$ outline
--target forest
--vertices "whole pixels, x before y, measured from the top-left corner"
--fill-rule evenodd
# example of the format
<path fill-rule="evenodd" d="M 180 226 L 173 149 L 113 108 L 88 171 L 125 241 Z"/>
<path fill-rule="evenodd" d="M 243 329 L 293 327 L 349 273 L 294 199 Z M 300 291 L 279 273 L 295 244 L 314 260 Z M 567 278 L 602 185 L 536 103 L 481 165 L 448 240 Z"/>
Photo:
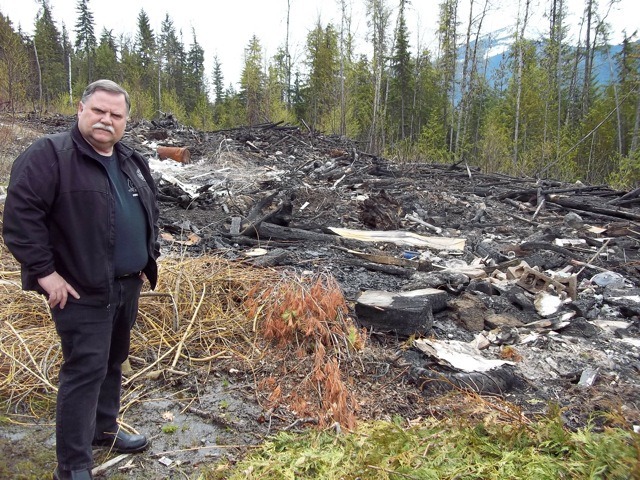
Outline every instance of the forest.
<path fill-rule="evenodd" d="M 40 0 L 33 36 L 13 27 L 11 19 L 0 11 L 0 111 L 13 115 L 23 112 L 73 114 L 84 86 L 98 78 L 111 78 L 128 89 L 132 102 L 131 120 L 150 119 L 171 115 L 185 125 L 204 131 L 216 131 L 247 125 L 281 122 L 309 130 L 354 139 L 362 150 L 397 161 L 461 164 L 486 172 L 612 185 L 623 189 L 640 185 L 640 46 L 636 32 L 626 32 L 620 45 L 612 45 L 606 13 L 617 0 L 584 0 L 579 37 L 570 41 L 566 0 L 545 0 L 536 5 L 545 9 L 546 34 L 534 39 L 527 35 L 533 0 L 519 0 L 519 13 L 507 49 L 496 68 L 491 68 L 484 26 L 490 0 L 442 0 L 433 8 L 437 19 L 437 47 L 434 52 L 412 43 L 407 20 L 409 0 L 360 0 L 365 6 L 370 54 L 356 53 L 348 0 L 338 0 L 341 10 L 340 25 L 318 23 L 309 27 L 303 59 L 294 62 L 290 53 L 288 10 L 285 37 L 275 56 L 266 59 L 260 38 L 252 36 L 244 47 L 242 72 L 236 88 L 224 76 L 222 63 L 214 56 L 212 72 L 205 71 L 205 53 L 193 29 L 187 46 L 168 12 L 158 28 L 153 26 L 143 8 L 137 16 L 137 31 L 117 36 L 109 28 L 97 33 L 89 0 L 77 0 L 73 44 L 68 28 L 55 25 L 49 0 Z M 608 74 L 604 79 L 598 72 L 604 67 Z"/>

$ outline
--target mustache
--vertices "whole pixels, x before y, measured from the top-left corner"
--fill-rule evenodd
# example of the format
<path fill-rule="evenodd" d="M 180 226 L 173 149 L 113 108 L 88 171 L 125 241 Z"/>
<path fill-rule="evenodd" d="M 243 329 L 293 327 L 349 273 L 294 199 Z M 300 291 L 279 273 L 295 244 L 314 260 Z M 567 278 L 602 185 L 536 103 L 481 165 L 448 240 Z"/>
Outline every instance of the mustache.
<path fill-rule="evenodd" d="M 116 132 L 112 126 L 103 124 L 102 122 L 97 122 L 99 123 L 95 123 L 92 127 L 94 129 L 101 129 L 109 132 L 113 134 Z"/>

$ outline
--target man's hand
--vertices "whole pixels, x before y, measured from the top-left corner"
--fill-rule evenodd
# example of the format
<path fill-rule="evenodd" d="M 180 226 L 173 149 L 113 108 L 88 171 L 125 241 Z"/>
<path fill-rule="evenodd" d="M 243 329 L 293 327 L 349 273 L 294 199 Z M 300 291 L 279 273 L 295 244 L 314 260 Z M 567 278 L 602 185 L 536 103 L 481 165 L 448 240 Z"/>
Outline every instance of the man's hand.
<path fill-rule="evenodd" d="M 51 309 L 58 305 L 62 310 L 65 306 L 70 293 L 74 298 L 79 299 L 80 297 L 76 290 L 64 280 L 65 279 L 56 272 L 51 273 L 53 274 L 37 279 L 39 284 L 49 296 L 48 303 Z"/>

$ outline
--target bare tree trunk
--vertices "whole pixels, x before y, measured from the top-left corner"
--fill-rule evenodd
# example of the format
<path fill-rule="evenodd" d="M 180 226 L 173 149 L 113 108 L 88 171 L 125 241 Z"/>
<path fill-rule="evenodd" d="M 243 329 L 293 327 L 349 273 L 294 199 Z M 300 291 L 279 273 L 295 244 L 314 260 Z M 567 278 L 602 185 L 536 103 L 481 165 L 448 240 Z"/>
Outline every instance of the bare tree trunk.
<path fill-rule="evenodd" d="M 563 30 L 564 14 L 564 0 L 557 0 L 555 12 L 554 19 L 554 35 L 556 39 L 557 49 L 555 75 L 557 102 L 556 147 L 556 153 L 555 162 L 559 160 L 561 141 L 562 119 L 562 83 L 561 79 L 562 63 Z"/>
<path fill-rule="evenodd" d="M 290 0 L 287 0 L 287 6 L 286 29 L 285 50 L 286 86 L 286 101 L 287 109 L 291 109 L 291 59 L 289 49 L 290 20 L 291 2 Z"/>
<path fill-rule="evenodd" d="M 625 147 L 623 141 L 623 130 L 622 113 L 620 109 L 619 90 L 619 85 L 615 78 L 614 64 L 611 55 L 611 51 L 607 34 L 606 35 L 606 30 L 603 30 L 603 43 L 606 47 L 607 57 L 612 83 L 616 108 L 617 135 L 618 149 L 619 154 L 623 156 Z M 603 18 L 599 22 L 598 31 L 600 28 L 606 20 L 614 4 L 614 0 L 610 0 L 607 11 Z"/>
<path fill-rule="evenodd" d="M 473 14 L 474 0 L 469 0 L 469 15 L 465 41 L 465 53 L 463 63 L 460 85 L 460 102 L 458 108 L 457 121 L 455 130 L 454 153 L 456 160 L 458 160 L 461 139 L 462 119 L 465 113 L 467 106 L 467 89 L 469 72 L 468 74 L 471 52 L 471 31 L 473 24 Z"/>
<path fill-rule="evenodd" d="M 346 48 L 345 29 L 348 36 L 350 33 L 350 17 L 347 16 L 347 2 L 344 0 L 339 0 L 340 2 L 341 17 L 340 38 L 340 119 L 340 135 L 347 135 L 346 118 L 347 118 L 346 99 L 346 88 L 345 81 L 346 69 L 345 60 L 348 54 L 348 49 Z"/>
<path fill-rule="evenodd" d="M 72 83 L 71 62 L 71 60 L 70 53 L 69 55 L 68 53 L 68 90 L 69 94 L 70 106 L 73 107 L 73 102 Z"/>
<path fill-rule="evenodd" d="M 637 101 L 636 106 L 634 127 L 631 142 L 629 153 L 630 157 L 638 151 L 639 146 L 640 124 L 640 95 L 637 95 Z"/>
<path fill-rule="evenodd" d="M 443 128 L 446 133 L 447 138 L 448 152 L 453 153 L 454 137 L 453 133 L 454 123 L 456 80 L 457 44 L 457 12 L 458 0 L 445 0 L 440 6 L 439 29 L 440 69 L 442 73 L 442 87 L 448 97 L 446 102 L 444 102 L 442 119 L 443 123 Z"/>
<path fill-rule="evenodd" d="M 618 81 L 612 81 L 612 84 L 616 109 L 617 134 L 618 152 L 623 155 L 622 125 L 621 113 L 620 106 L 618 87 Z M 611 56 L 610 48 L 607 47 L 607 55 L 611 77 L 614 78 L 615 72 L 614 73 L 613 62 Z"/>
<path fill-rule="evenodd" d="M 422 63 L 422 43 L 419 32 L 417 35 L 416 48 L 416 60 L 414 66 L 414 76 L 415 80 L 413 84 L 412 104 L 409 127 L 409 135 L 412 140 L 415 140 L 416 133 L 420 131 L 420 125 L 416 125 L 416 116 L 418 100 L 418 93 L 420 86 L 420 79 Z"/>
<path fill-rule="evenodd" d="M 384 126 L 382 125 L 383 103 L 383 81 L 384 65 L 386 53 L 386 44 L 385 40 L 387 25 L 389 14 L 385 6 L 384 0 L 368 0 L 368 12 L 371 17 L 371 24 L 373 40 L 373 71 L 375 72 L 374 83 L 374 97 L 369 147 L 371 152 L 376 153 L 380 153 L 383 144 L 382 133 Z"/>
<path fill-rule="evenodd" d="M 563 0 L 551 0 L 550 8 L 548 13 L 549 19 L 548 53 L 546 56 L 546 61 L 548 81 L 548 90 L 549 94 L 545 100 L 544 128 L 543 141 L 546 144 L 552 142 L 555 135 L 555 151 L 554 160 L 558 160 L 561 142 L 562 110 L 562 80 L 561 75 L 562 67 L 563 39 L 564 35 L 563 30 L 563 23 L 564 13 Z M 545 152 L 541 160 L 541 164 L 544 165 L 549 161 Z M 554 103 L 555 101 L 555 123 L 552 118 Z"/>
<path fill-rule="evenodd" d="M 482 13 L 478 19 L 475 19 L 473 23 L 476 25 L 475 37 L 473 41 L 473 48 L 471 52 L 470 64 L 470 68 L 466 68 L 469 79 L 466 83 L 465 93 L 461 101 L 462 117 L 462 121 L 458 131 L 458 137 L 464 141 L 467 137 L 467 133 L 469 126 L 472 107 L 478 92 L 478 64 L 477 55 L 482 27 L 489 5 L 489 1 L 485 0 Z M 455 155 L 459 156 L 459 144 Z M 472 40 L 468 37 L 468 43 Z"/>
<path fill-rule="evenodd" d="M 162 110 L 162 85 L 161 78 L 162 64 L 161 59 L 159 54 L 158 57 L 158 72 L 157 81 L 158 87 L 157 85 L 158 91 L 158 111 Z"/>
<path fill-rule="evenodd" d="M 524 56 L 524 36 L 527 25 L 529 12 L 530 0 L 525 0 L 525 11 L 524 18 L 521 24 L 521 28 L 516 30 L 517 52 L 518 53 L 516 82 L 517 86 L 516 101 L 515 124 L 514 129 L 514 143 L 513 164 L 516 168 L 518 164 L 519 148 L 519 135 L 521 108 L 522 84 L 522 80 L 524 65 Z M 520 14 L 518 17 L 518 23 L 520 23 Z"/>
<path fill-rule="evenodd" d="M 585 12 L 586 16 L 586 28 L 584 68 L 584 72 L 582 98 L 582 116 L 585 116 L 588 112 L 590 104 L 591 90 L 591 85 L 592 69 L 594 48 L 591 39 L 591 34 L 593 15 L 593 0 L 587 0 L 587 4 Z"/>
<path fill-rule="evenodd" d="M 43 94 L 42 83 L 42 74 L 36 45 L 34 40 L 33 44 L 38 75 L 39 97 L 39 102 L 38 113 L 41 113 L 42 109 L 42 98 Z"/>

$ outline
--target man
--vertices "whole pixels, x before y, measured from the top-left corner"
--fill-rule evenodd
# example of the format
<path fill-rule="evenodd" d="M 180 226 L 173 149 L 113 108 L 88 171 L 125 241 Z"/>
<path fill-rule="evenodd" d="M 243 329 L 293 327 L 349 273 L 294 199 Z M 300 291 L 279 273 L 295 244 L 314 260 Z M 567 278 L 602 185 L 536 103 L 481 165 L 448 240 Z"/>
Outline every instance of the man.
<path fill-rule="evenodd" d="M 156 189 L 146 160 L 138 153 L 121 143 L 130 109 L 129 93 L 111 80 L 98 80 L 87 87 L 78 106 L 76 123 L 70 131 L 40 138 L 16 159 L 12 168 L 4 212 L 3 233 L 6 245 L 21 265 L 23 289 L 38 291 L 46 296 L 62 347 L 63 361 L 60 371 L 56 410 L 56 449 L 58 464 L 53 476 L 54 480 L 92 480 L 92 445 L 106 446 L 117 452 L 139 452 L 149 447 L 146 436 L 128 434 L 119 428 L 117 419 L 120 407 L 121 365 L 128 357 L 131 329 L 136 319 L 139 296 L 145 277 L 155 289 L 157 274 L 158 243 Z"/>

